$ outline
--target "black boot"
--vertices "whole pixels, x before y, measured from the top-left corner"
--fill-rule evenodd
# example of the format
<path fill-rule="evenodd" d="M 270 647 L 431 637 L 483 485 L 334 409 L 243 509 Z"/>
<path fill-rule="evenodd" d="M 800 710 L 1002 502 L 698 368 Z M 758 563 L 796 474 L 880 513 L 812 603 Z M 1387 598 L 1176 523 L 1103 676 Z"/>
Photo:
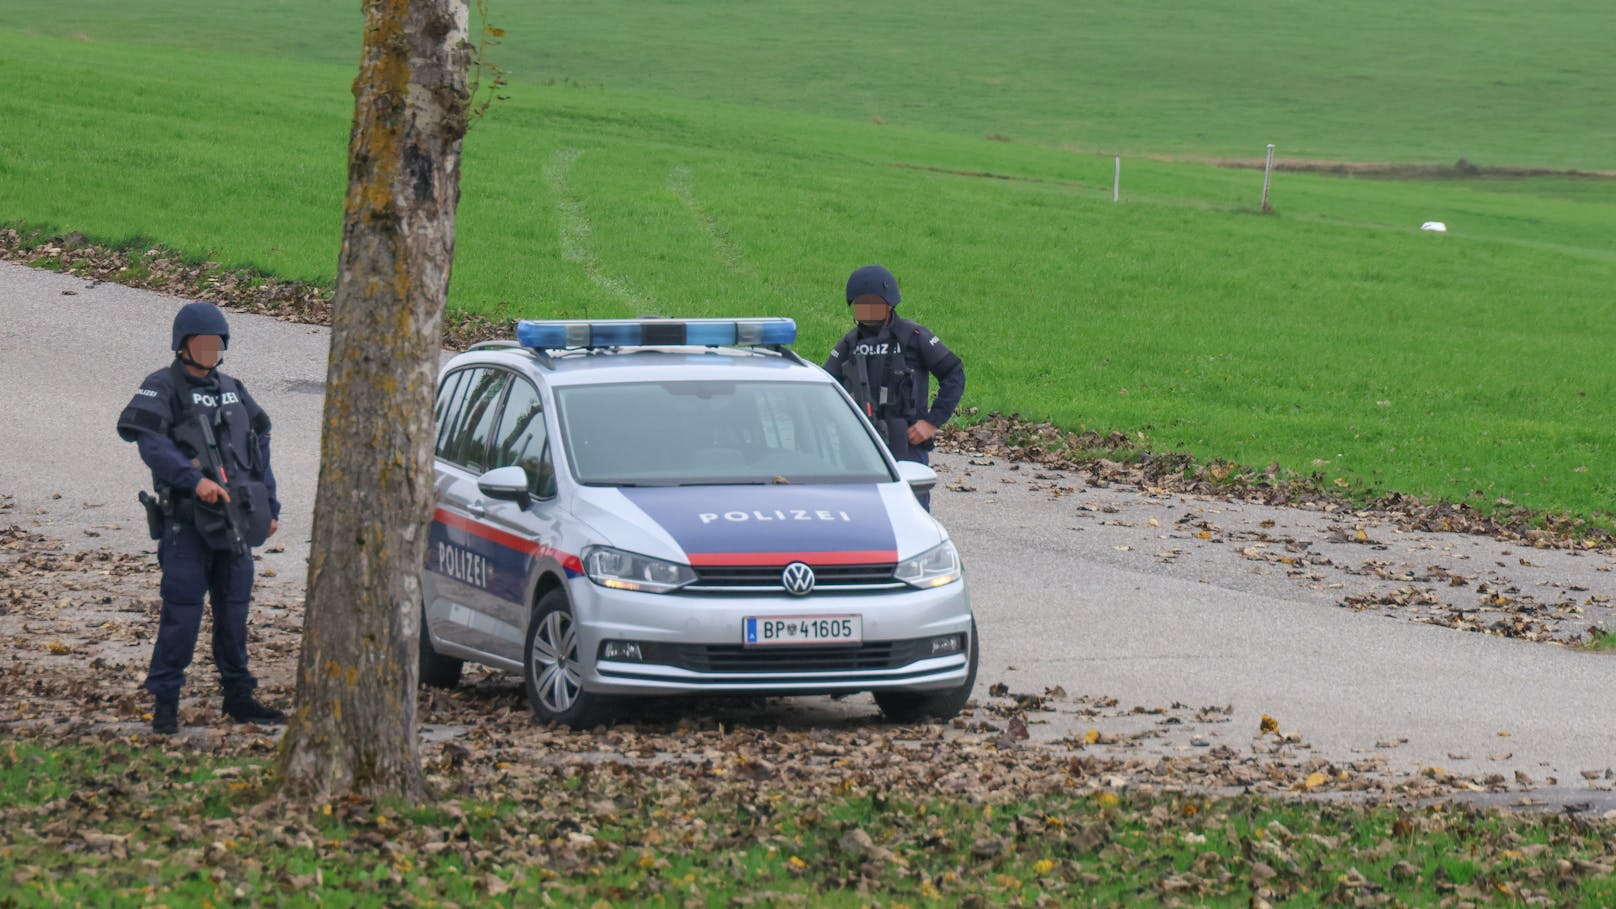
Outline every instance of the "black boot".
<path fill-rule="evenodd" d="M 165 735 L 171 735 L 177 733 L 179 727 L 178 722 L 178 706 L 177 701 L 157 701 L 153 710 L 152 728 L 154 733 Z"/>
<path fill-rule="evenodd" d="M 223 712 L 234 721 L 242 723 L 283 723 L 287 716 L 281 711 L 258 702 L 251 690 L 225 694 Z"/>

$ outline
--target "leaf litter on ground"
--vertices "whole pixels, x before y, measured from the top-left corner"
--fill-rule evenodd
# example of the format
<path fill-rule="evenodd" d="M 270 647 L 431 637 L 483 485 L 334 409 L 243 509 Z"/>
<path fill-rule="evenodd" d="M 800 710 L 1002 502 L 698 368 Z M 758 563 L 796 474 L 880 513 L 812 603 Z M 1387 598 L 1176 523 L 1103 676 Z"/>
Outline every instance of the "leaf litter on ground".
<path fill-rule="evenodd" d="M 318 807 L 281 801 L 268 783 L 279 730 L 224 722 L 205 663 L 194 664 L 179 737 L 149 735 L 149 699 L 140 688 L 155 631 L 159 574 L 150 555 L 78 548 L 16 525 L 0 531 L 0 641 L 12 654 L 0 667 L 1 878 L 39 902 L 77 902 L 95 890 L 124 899 L 159 880 L 240 901 L 336 886 L 376 903 L 463 904 L 515 893 L 567 902 L 672 900 L 768 906 L 841 894 L 853 905 L 886 900 L 1046 904 L 1109 894 L 1105 901 L 1189 903 L 1228 896 L 1273 901 L 1321 890 L 1360 903 L 1422 886 L 1436 899 L 1483 903 L 1500 893 L 1523 905 L 1594 887 L 1611 864 L 1609 823 L 1589 812 L 1516 818 L 1452 803 L 1468 793 L 1502 799 L 1524 796 L 1539 781 L 1445 772 L 1393 773 L 1380 755 L 1330 761 L 1276 718 L 1270 728 L 1231 732 L 1229 705 L 1125 704 L 1103 693 L 991 685 L 951 724 L 904 726 L 882 722 L 873 707 L 827 719 L 764 698 L 662 703 L 586 733 L 535 725 L 515 677 L 473 668 L 457 691 L 422 691 L 423 757 L 437 800 L 421 809 L 348 800 Z M 301 603 L 256 603 L 250 643 L 266 697 L 288 703 L 301 629 Z M 1462 875 L 1409 844 L 1394 853 L 1352 831 L 1400 822 L 1411 826 L 1400 842 L 1461 843 L 1475 852 Z M 1274 816 L 1286 830 L 1312 829 L 1333 848 L 1251 818 Z M 1545 850 L 1533 860 L 1512 858 L 1534 843 Z"/>

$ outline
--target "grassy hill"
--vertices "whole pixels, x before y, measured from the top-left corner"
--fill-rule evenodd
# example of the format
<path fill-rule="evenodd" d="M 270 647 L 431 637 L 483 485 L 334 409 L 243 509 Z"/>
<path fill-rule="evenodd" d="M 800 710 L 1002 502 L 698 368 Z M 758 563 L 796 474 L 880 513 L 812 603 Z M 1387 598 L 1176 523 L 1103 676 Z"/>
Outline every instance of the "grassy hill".
<path fill-rule="evenodd" d="M 839 286 L 852 266 L 882 260 L 904 282 L 905 312 L 928 323 L 967 359 L 970 405 L 1087 427 L 1144 432 L 1147 445 L 1313 472 L 1364 487 L 1609 515 L 1616 498 L 1610 286 L 1616 286 L 1616 182 L 1588 179 L 1386 181 L 1284 173 L 1275 180 L 1275 216 L 1256 215 L 1261 173 L 1129 155 L 1123 162 L 1123 204 L 1111 203 L 1112 158 L 1072 150 L 1114 148 L 1166 157 L 1258 156 L 1265 141 L 1324 158 L 1601 168 L 1616 126 L 1594 111 L 1616 64 L 1591 49 L 1609 12 L 1592 5 L 1542 15 L 1459 2 L 1341 12 L 1227 3 L 1124 12 L 1057 4 L 1018 4 L 1008 11 L 963 4 L 799 9 L 697 2 L 493 8 L 508 37 L 493 53 L 513 76 L 508 95 L 469 135 L 452 306 L 506 316 L 784 313 L 803 325 L 802 350 L 817 356 L 847 324 Z M 0 27 L 0 82 L 25 89 L 0 94 L 0 217 L 123 243 L 140 238 L 291 277 L 330 282 L 336 260 L 358 15 L 344 6 L 313 2 L 118 5 L 88 0 L 68 8 L 23 10 Z M 1426 219 L 1447 220 L 1450 234 L 1421 234 Z"/>
<path fill-rule="evenodd" d="M 1611 169 L 1616 127 L 1604 100 L 1616 77 L 1616 56 L 1608 52 L 1616 11 L 1602 0 L 1567 0 L 1550 5 L 1497 0 L 1360 0 L 1351 4 L 1261 3 L 1244 0 L 1154 0 L 1125 4 L 1075 0 L 930 0 L 821 0 L 812 4 L 663 0 L 591 0 L 546 4 L 488 0 L 489 18 L 508 33 L 496 56 L 517 82 L 609 89 L 931 129 L 978 137 L 991 135 L 1104 152 L 1260 157 L 1270 141 L 1284 154 L 1372 161 L 1455 162 Z M 136 4 L 111 0 L 77 0 L 8 11 L 6 26 L 26 34 L 351 66 L 357 63 L 359 4 L 319 0 L 157 0 Z"/>

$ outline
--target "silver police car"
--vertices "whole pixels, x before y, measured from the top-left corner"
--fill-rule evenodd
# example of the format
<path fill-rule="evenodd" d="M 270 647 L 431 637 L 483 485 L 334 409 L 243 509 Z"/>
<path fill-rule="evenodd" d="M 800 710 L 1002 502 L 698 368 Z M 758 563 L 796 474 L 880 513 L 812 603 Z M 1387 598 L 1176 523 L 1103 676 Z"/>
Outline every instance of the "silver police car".
<path fill-rule="evenodd" d="M 608 719 L 622 699 L 699 694 L 809 695 L 870 691 L 886 716 L 901 721 L 951 717 L 963 708 L 974 684 L 979 648 L 962 565 L 945 529 L 920 506 L 911 490 L 936 484 L 928 466 L 894 460 L 839 383 L 789 349 L 797 330 L 790 319 L 520 321 L 515 341 L 485 343 L 453 358 L 442 371 L 436 405 L 436 503 L 428 547 L 419 674 L 429 686 L 455 686 L 466 660 L 521 673 L 538 720 L 586 728 Z"/>

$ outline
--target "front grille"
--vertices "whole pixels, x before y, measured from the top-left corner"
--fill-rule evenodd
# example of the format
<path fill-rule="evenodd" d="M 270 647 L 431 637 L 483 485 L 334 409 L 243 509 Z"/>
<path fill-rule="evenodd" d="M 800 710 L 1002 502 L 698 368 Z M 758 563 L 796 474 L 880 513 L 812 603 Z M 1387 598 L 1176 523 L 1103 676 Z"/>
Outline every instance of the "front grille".
<path fill-rule="evenodd" d="M 807 672 L 850 672 L 901 668 L 925 656 L 923 649 L 930 643 L 930 638 L 910 640 L 867 643 L 855 646 L 796 646 L 761 648 L 747 648 L 740 645 L 678 645 L 666 661 L 672 665 L 700 673 L 784 673 Z"/>
<path fill-rule="evenodd" d="M 716 592 L 732 591 L 737 592 L 784 591 L 782 580 L 783 566 L 705 566 L 694 568 L 698 580 L 682 589 L 689 591 Z M 816 592 L 822 589 L 889 589 L 903 586 L 894 576 L 895 564 L 891 563 L 876 564 L 821 566 L 814 567 Z"/>

